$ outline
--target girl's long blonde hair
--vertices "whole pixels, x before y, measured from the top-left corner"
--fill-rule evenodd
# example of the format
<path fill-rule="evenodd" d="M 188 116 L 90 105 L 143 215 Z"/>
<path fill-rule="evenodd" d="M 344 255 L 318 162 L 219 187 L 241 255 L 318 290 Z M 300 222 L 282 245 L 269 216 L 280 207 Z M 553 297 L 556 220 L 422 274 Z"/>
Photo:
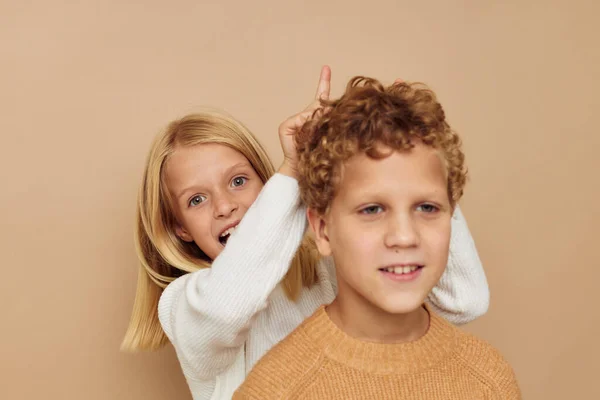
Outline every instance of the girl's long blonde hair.
<path fill-rule="evenodd" d="M 211 261 L 195 244 L 181 241 L 175 233 L 175 217 L 170 205 L 164 180 L 164 165 L 178 146 L 191 146 L 206 143 L 216 143 L 228 146 L 238 151 L 246 157 L 264 183 L 274 174 L 275 170 L 265 151 L 251 132 L 242 124 L 223 112 L 206 111 L 201 113 L 188 115 L 169 124 L 165 132 L 156 138 L 149 153 L 138 195 L 135 236 L 135 247 L 140 262 L 135 300 L 129 325 L 121 346 L 123 351 L 154 350 L 163 346 L 167 339 L 159 323 L 157 307 L 163 289 L 176 278 L 187 273 L 210 267 Z M 303 287 L 309 287 L 317 281 L 316 266 L 317 255 L 313 240 L 307 235 L 294 258 L 289 271 L 282 282 L 288 298 L 295 300 Z"/>

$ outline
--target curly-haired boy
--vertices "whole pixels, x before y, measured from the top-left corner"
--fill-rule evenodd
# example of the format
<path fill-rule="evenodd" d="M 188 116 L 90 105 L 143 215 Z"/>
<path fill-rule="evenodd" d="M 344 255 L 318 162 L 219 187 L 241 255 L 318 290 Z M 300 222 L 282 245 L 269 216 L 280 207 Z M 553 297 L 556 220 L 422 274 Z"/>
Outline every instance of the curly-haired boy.
<path fill-rule="evenodd" d="M 465 185 L 466 171 L 459 137 L 446 122 L 444 112 L 432 91 L 419 84 L 397 83 L 387 87 L 372 79 L 358 77 L 351 80 L 342 98 L 325 104 L 325 110 L 306 123 L 297 136 L 301 194 L 308 208 L 308 217 L 320 254 L 334 257 L 339 293 L 331 304 L 321 308 L 259 361 L 233 399 L 455 399 L 521 399 L 521 394 L 512 369 L 497 351 L 487 343 L 458 329 L 437 315 L 424 300 L 443 274 L 448 258 L 452 215 Z"/>

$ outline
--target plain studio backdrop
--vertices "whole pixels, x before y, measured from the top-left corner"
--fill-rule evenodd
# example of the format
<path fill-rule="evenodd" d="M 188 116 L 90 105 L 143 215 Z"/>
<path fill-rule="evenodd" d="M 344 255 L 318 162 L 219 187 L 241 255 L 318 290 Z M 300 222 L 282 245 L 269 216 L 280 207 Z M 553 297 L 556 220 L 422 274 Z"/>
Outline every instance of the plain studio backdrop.
<path fill-rule="evenodd" d="M 600 399 L 600 387 L 597 383 L 600 332 L 598 239 L 600 179 L 598 116 L 600 56 L 599 3 L 594 1 L 299 1 L 25 1 L 0 1 L 0 148 L 2 285 L 1 290 L 0 399 L 191 399 L 171 345 L 156 353 L 134 355 L 118 352 L 134 299 L 137 262 L 132 241 L 136 192 L 151 139 L 171 120 L 206 105 L 224 109 L 248 125 L 264 144 L 277 166 L 282 158 L 277 135 L 278 124 L 312 100 L 321 64 L 329 64 L 333 72 L 332 96 L 339 96 L 352 75 L 368 75 L 389 84 L 396 78 L 427 83 L 437 92 L 451 124 L 462 135 L 471 176 L 462 205 L 483 261 L 492 294 L 489 313 L 464 328 L 495 344 L 513 365 L 526 399 Z"/>

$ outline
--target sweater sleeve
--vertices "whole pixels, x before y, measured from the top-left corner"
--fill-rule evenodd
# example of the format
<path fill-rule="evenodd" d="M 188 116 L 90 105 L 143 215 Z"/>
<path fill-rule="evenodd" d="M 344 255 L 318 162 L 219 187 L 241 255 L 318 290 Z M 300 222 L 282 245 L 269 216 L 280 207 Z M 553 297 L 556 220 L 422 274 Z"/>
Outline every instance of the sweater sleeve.
<path fill-rule="evenodd" d="M 172 282 L 164 291 L 159 303 L 159 318 L 163 329 L 175 348 L 186 377 L 202 380 L 211 380 L 233 364 L 237 354 L 246 341 L 251 322 L 257 313 L 267 307 L 267 298 L 285 275 L 305 233 L 306 223 L 305 211 L 300 202 L 297 180 L 277 173 L 269 180 L 228 241 L 227 246 L 213 262 L 211 267 L 187 274 Z"/>
<path fill-rule="evenodd" d="M 450 248 L 447 267 L 439 282 L 433 289 L 429 296 L 428 301 L 435 311 L 454 324 L 464 324 L 477 318 L 486 313 L 489 305 L 489 290 L 486 277 L 472 237 L 465 218 L 457 204 L 452 220 Z"/>

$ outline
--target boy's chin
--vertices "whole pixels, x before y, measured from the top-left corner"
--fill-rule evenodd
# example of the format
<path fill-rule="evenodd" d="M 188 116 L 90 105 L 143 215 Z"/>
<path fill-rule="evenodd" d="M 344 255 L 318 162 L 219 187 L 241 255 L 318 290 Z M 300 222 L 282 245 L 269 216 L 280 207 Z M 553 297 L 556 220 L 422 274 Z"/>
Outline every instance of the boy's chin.
<path fill-rule="evenodd" d="M 420 309 L 423 305 L 425 301 L 426 296 L 418 296 L 395 296 L 395 298 L 389 298 L 389 297 L 384 300 L 379 302 L 375 302 L 382 310 L 389 314 L 409 314 L 414 312 Z"/>

